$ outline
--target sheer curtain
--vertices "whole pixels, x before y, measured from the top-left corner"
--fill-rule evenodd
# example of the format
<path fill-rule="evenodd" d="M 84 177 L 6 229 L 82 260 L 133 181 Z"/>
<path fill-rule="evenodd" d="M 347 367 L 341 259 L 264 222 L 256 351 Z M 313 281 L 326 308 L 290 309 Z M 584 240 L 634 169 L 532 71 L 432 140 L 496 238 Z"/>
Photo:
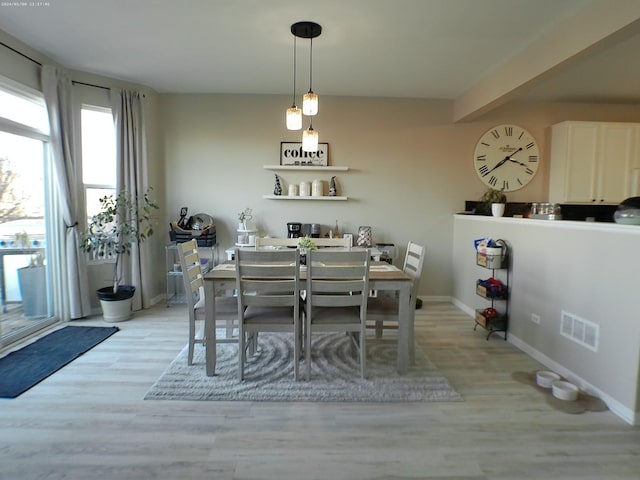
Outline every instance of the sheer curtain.
<path fill-rule="evenodd" d="M 148 186 L 147 167 L 146 131 L 144 113 L 144 95 L 138 92 L 112 88 L 111 93 L 111 99 L 116 135 L 117 185 L 117 191 L 125 191 L 133 198 L 142 198 Z M 122 281 L 136 286 L 136 294 L 133 300 L 133 310 L 150 307 L 151 303 L 149 288 L 150 283 L 150 260 L 147 243 L 132 246 L 131 256 L 124 256 L 122 266 Z"/>
<path fill-rule="evenodd" d="M 73 92 L 72 84 L 65 72 L 51 65 L 43 65 L 41 73 L 43 92 L 47 108 L 50 126 L 50 146 L 61 215 L 66 226 L 66 230 L 59 253 L 61 257 L 60 262 L 66 272 L 62 279 L 67 283 L 60 288 L 63 296 L 63 319 L 67 316 L 71 319 L 81 318 L 91 314 L 89 285 L 85 254 L 79 248 L 80 238 L 79 221 L 78 180 L 75 173 L 81 170 L 76 164 L 78 163 L 74 155 Z"/>

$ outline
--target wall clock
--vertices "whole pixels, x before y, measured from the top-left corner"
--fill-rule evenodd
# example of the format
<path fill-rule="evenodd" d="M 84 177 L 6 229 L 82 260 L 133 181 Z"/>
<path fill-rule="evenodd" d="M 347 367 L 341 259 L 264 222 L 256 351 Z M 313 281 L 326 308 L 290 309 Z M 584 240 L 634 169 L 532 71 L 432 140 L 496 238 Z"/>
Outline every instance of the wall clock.
<path fill-rule="evenodd" d="M 539 163 L 539 150 L 537 142 L 527 130 L 517 125 L 503 124 L 492 128 L 483 134 L 477 142 L 474 153 L 474 165 L 477 175 L 484 184 L 490 187 L 507 192 L 517 190 L 528 184 L 536 174 Z"/>

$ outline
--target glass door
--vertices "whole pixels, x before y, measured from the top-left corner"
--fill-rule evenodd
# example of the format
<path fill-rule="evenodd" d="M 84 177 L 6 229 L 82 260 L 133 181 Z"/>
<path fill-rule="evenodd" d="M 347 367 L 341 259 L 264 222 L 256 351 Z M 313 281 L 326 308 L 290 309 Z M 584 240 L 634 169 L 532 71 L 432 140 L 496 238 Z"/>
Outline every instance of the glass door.
<path fill-rule="evenodd" d="M 0 328 L 3 346 L 13 342 L 53 322 L 50 284 L 47 266 L 47 249 L 45 203 L 45 145 L 43 141 L 16 134 L 0 131 Z"/>

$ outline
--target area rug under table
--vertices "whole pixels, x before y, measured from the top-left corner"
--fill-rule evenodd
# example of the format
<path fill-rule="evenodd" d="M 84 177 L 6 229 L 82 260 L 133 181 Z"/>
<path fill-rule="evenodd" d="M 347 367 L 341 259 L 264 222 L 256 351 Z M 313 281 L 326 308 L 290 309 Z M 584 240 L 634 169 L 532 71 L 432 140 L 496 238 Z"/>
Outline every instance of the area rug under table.
<path fill-rule="evenodd" d="M 367 379 L 361 379 L 359 375 L 359 364 L 351 349 L 348 337 L 343 334 L 315 335 L 313 343 L 311 381 L 304 381 L 305 361 L 300 362 L 300 381 L 293 381 L 293 350 L 292 335 L 274 334 L 260 334 L 258 350 L 254 356 L 250 356 L 245 366 L 245 380 L 240 382 L 237 377 L 237 344 L 218 344 L 217 350 L 216 376 L 206 377 L 204 348 L 196 347 L 193 366 L 187 366 L 187 346 L 182 350 L 148 392 L 144 399 L 195 400 L 224 401 L 235 400 L 258 401 L 379 402 L 408 402 L 461 401 L 462 397 L 452 388 L 446 378 L 441 375 L 420 350 L 416 348 L 416 362 L 405 376 L 396 372 L 396 340 L 367 340 Z"/>

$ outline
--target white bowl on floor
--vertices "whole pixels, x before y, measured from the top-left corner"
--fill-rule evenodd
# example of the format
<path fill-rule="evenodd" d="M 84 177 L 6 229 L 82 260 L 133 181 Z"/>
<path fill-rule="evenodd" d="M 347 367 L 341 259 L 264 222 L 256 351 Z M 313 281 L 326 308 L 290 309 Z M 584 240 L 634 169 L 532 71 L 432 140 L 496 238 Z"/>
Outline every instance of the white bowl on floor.
<path fill-rule="evenodd" d="M 562 378 L 557 374 L 550 371 L 536 371 L 536 381 L 538 385 L 544 388 L 552 388 L 553 383 L 560 380 Z"/>
<path fill-rule="evenodd" d="M 569 382 L 565 381 L 555 381 L 552 385 L 552 392 L 553 396 L 559 399 L 569 401 L 574 401 L 577 399 L 579 390 L 577 386 Z"/>

